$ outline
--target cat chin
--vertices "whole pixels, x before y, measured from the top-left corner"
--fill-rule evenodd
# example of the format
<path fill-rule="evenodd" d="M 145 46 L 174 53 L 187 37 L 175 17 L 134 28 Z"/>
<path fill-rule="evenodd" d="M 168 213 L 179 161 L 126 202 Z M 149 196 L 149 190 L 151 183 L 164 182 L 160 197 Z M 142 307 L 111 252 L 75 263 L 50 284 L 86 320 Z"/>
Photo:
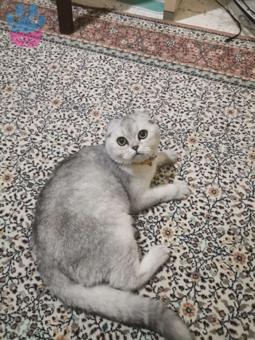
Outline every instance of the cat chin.
<path fill-rule="evenodd" d="M 119 157 L 113 158 L 116 162 L 121 164 L 130 165 L 133 163 L 138 162 L 142 162 L 150 158 L 151 156 L 152 155 L 139 154 L 135 154 L 133 155 L 129 155 L 129 156 L 125 158 Z"/>
<path fill-rule="evenodd" d="M 134 165 L 138 164 L 142 163 L 141 164 L 155 158 L 155 156 L 151 154 L 147 155 L 138 155 L 132 158 L 127 165 Z"/>
<path fill-rule="evenodd" d="M 127 166 L 132 164 L 132 159 L 126 159 L 114 157 L 110 156 L 110 157 L 113 161 L 119 165 L 123 166 Z"/>
<path fill-rule="evenodd" d="M 134 157 L 136 158 L 127 159 L 129 160 L 125 159 L 113 159 L 116 163 L 122 166 L 131 166 L 131 165 L 145 162 L 145 161 L 150 159 L 152 157 L 144 157 L 140 158 Z"/>
<path fill-rule="evenodd" d="M 142 162 L 147 160 L 150 159 L 151 155 L 136 155 L 136 156 L 132 158 L 131 162 L 133 163 Z"/>

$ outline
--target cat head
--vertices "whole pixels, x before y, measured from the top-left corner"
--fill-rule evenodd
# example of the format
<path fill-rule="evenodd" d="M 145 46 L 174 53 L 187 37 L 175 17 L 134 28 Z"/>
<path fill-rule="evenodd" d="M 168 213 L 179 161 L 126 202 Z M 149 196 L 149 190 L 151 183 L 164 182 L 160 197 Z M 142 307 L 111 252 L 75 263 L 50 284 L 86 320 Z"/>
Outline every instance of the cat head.
<path fill-rule="evenodd" d="M 156 155 L 160 139 L 159 127 L 152 122 L 148 114 L 142 110 L 136 110 L 134 114 L 111 122 L 108 127 L 105 144 L 107 152 L 112 159 L 118 163 L 126 165 L 134 163 L 139 163 L 149 159 L 155 155 Z"/>

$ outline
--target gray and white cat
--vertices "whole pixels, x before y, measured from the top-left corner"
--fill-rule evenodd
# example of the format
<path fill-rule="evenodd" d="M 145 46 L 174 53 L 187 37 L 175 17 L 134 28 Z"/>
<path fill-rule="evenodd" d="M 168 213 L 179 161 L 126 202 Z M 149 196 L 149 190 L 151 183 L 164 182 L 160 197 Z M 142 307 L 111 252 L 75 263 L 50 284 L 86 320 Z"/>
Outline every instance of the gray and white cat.
<path fill-rule="evenodd" d="M 95 313 L 126 324 L 150 329 L 156 331 L 167 339 L 176 340 L 186 340 L 193 339 L 186 326 L 176 314 L 159 302 L 131 293 L 144 285 L 166 261 L 169 255 L 168 247 L 161 245 L 154 246 L 141 260 L 135 239 L 131 215 L 159 203 L 175 199 L 182 199 L 189 195 L 189 190 L 185 182 L 177 181 L 170 184 L 149 188 L 157 167 L 167 163 L 174 163 L 177 157 L 174 151 L 157 152 L 160 139 L 159 127 L 151 121 L 145 112 L 139 111 L 120 120 L 113 120 L 109 125 L 104 145 L 85 147 L 74 156 L 60 164 L 55 173 L 43 189 L 38 201 L 33 228 L 34 249 L 43 279 L 52 292 L 70 306 L 79 307 L 90 313 Z"/>

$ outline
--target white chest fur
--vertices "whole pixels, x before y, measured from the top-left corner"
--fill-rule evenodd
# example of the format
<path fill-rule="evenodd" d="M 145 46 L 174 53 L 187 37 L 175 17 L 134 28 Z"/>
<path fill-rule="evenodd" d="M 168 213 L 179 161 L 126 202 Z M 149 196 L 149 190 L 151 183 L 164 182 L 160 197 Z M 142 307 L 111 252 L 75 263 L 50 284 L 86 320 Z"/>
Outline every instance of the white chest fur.
<path fill-rule="evenodd" d="M 151 164 L 133 164 L 129 166 L 124 166 L 122 169 L 130 175 L 130 180 L 129 193 L 133 200 L 134 200 L 142 194 L 149 189 L 152 180 L 155 174 L 156 170 L 156 161 L 152 161 Z"/>

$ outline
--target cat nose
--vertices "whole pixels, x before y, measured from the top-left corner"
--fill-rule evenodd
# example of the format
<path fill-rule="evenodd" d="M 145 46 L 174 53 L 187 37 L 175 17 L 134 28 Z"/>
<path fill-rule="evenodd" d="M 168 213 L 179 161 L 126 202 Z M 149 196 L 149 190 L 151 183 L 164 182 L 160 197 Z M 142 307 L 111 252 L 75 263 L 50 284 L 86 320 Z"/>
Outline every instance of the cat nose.
<path fill-rule="evenodd" d="M 131 148 L 134 149 L 136 152 L 138 149 L 138 145 L 134 146 Z"/>

